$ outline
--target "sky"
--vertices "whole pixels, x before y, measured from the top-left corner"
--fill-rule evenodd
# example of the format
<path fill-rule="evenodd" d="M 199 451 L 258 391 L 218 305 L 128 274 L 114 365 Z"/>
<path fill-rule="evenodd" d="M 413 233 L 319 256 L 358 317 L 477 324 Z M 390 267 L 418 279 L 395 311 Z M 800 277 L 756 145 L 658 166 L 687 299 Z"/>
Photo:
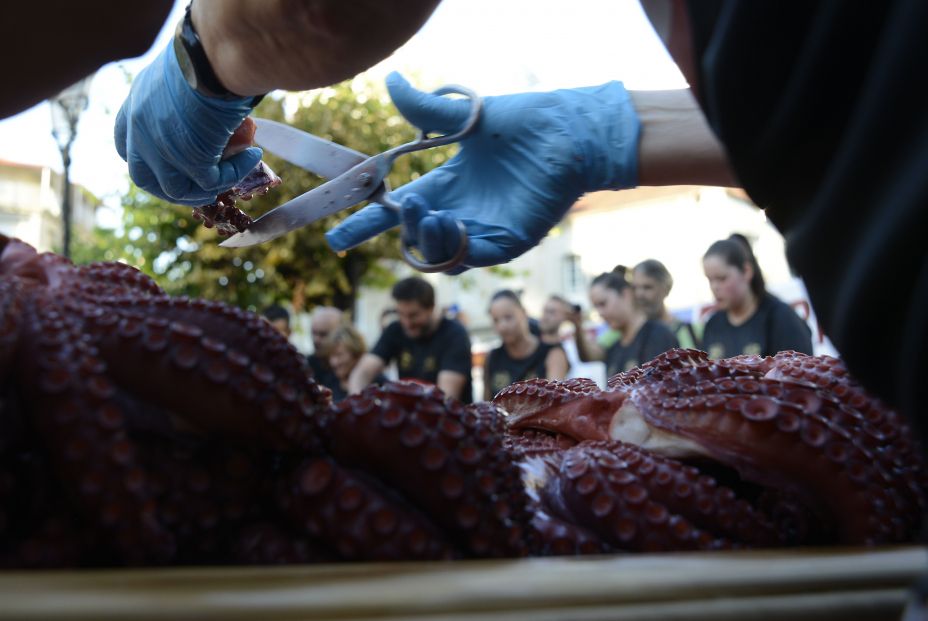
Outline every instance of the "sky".
<path fill-rule="evenodd" d="M 463 84 L 483 95 L 594 85 L 618 78 L 629 88 L 643 90 L 685 87 L 685 82 L 647 22 L 636 0 L 537 0 L 444 0 L 423 28 L 395 54 L 367 72 L 369 79 L 380 80 L 393 69 L 404 73 L 420 88 L 431 89 L 446 83 Z M 129 185 L 126 166 L 114 149 L 112 136 L 115 116 L 128 91 L 127 76 L 136 74 L 167 45 L 187 1 L 179 0 L 152 48 L 142 57 L 105 65 L 93 78 L 88 109 L 81 117 L 72 154 L 71 180 L 86 186 L 109 206 L 116 206 Z M 46 165 L 61 171 L 61 157 L 51 133 L 51 117 L 48 105 L 43 103 L 0 122 L 0 160 Z"/>

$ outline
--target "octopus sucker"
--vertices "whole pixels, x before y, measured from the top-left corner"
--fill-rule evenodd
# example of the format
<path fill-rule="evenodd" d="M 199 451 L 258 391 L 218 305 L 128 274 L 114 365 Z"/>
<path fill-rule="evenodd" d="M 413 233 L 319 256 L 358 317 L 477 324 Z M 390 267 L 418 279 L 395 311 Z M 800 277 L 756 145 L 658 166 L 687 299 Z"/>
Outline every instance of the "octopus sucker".
<path fill-rule="evenodd" d="M 315 382 L 304 357 L 260 317 L 221 303 L 166 295 L 154 280 L 126 264 L 98 263 L 82 266 L 0 235 L 0 567 L 113 566 L 461 559 L 675 550 L 822 545 L 875 545 L 915 540 L 925 513 L 928 476 L 919 446 L 905 421 L 855 382 L 838 360 L 783 351 L 775 357 L 743 356 L 714 362 L 696 350 L 674 350 L 611 378 L 602 390 L 589 380 L 531 380 L 506 387 L 491 401 L 464 406 L 433 387 L 393 381 L 333 404 L 330 392 Z"/>

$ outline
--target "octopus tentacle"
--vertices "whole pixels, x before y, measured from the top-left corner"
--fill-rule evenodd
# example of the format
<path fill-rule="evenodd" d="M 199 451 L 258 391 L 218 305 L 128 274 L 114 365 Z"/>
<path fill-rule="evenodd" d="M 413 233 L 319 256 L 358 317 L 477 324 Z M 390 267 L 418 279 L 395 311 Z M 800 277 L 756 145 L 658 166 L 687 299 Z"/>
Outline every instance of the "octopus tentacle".
<path fill-rule="evenodd" d="M 533 510 L 531 526 L 536 542 L 535 553 L 544 556 L 566 556 L 614 553 L 615 549 L 598 536 L 589 530 L 578 525 L 551 515 L 540 507 Z"/>
<path fill-rule="evenodd" d="M 459 402 L 446 398 L 438 389 L 415 383 L 402 382 L 388 384 L 382 388 L 370 388 L 335 405 L 325 427 L 326 445 L 329 452 L 340 463 L 372 473 L 432 518 L 452 539 L 459 548 L 480 556 L 519 556 L 528 553 L 526 501 L 518 470 L 502 446 L 502 419 L 466 409 Z"/>
<path fill-rule="evenodd" d="M 304 564 L 308 563 L 329 562 L 336 560 L 331 554 L 319 547 L 317 543 L 309 539 L 297 536 L 275 523 L 265 522 L 246 526 L 237 535 L 233 549 L 233 558 L 234 562 L 256 565 Z"/>
<path fill-rule="evenodd" d="M 159 296 L 165 295 L 164 291 L 151 277 L 134 267 L 116 262 L 97 262 L 75 267 L 73 275 L 69 280 L 68 285 L 77 289 L 79 293 L 87 297 L 98 298 L 108 295 Z"/>
<path fill-rule="evenodd" d="M 229 552 L 234 546 L 241 529 L 266 517 L 272 504 L 269 481 L 273 473 L 267 459 L 245 448 L 207 442 L 205 438 L 185 434 L 163 437 L 135 432 L 131 437 L 139 448 L 140 460 L 149 476 L 149 488 L 156 505 L 156 513 L 160 522 L 176 536 L 178 551 L 173 561 L 180 563 L 204 562 L 223 563 L 230 561 Z"/>
<path fill-rule="evenodd" d="M 319 409 L 327 407 L 330 399 L 328 391 L 305 379 L 293 381 L 299 370 L 305 368 L 305 362 L 297 352 L 286 347 L 264 351 L 253 358 L 210 336 L 200 325 L 207 325 L 214 313 L 203 311 L 200 323 L 188 323 L 161 316 L 144 317 L 126 312 L 106 312 L 97 306 L 97 311 L 88 322 L 89 331 L 98 339 L 101 356 L 108 364 L 110 376 L 121 386 L 150 402 L 170 410 L 195 427 L 205 431 L 233 434 L 241 439 L 259 440 L 266 446 L 279 449 L 314 443 L 315 415 Z M 275 361 L 275 367 L 297 369 L 283 378 L 261 362 L 270 351 L 278 351 L 283 359 Z M 262 326 L 251 324 L 251 331 L 263 333 Z"/>
<path fill-rule="evenodd" d="M 162 317 L 176 323 L 195 327 L 211 340 L 220 342 L 227 348 L 248 356 L 250 360 L 265 367 L 280 378 L 295 384 L 307 384 L 307 375 L 311 372 L 305 359 L 291 344 L 264 319 L 255 314 L 220 303 L 182 297 L 173 298 L 166 296 L 143 297 L 133 296 L 113 296 L 98 301 L 98 304 L 121 316 L 143 319 L 150 316 Z"/>
<path fill-rule="evenodd" d="M 67 483 L 86 516 L 98 519 L 101 527 L 113 534 L 113 539 L 125 558 L 133 563 L 164 562 L 174 554 L 174 538 L 158 523 L 148 489 L 145 473 L 139 466 L 133 446 L 126 436 L 121 410 L 113 400 L 114 386 L 104 373 L 106 369 L 93 342 L 88 340 L 74 314 L 46 295 L 36 295 L 33 302 L 26 310 L 23 322 L 24 337 L 41 345 L 38 349 L 25 351 L 22 356 L 23 370 L 37 379 L 26 387 L 26 395 L 37 408 L 35 424 L 60 477 Z"/>
<path fill-rule="evenodd" d="M 507 423 L 510 429 L 524 430 L 529 427 L 554 431 L 567 438 L 573 438 L 574 444 L 579 438 L 604 440 L 609 439 L 608 428 L 609 422 L 625 400 L 627 395 L 618 391 L 600 391 L 592 381 L 592 385 L 584 383 L 553 382 L 541 379 L 533 379 L 515 383 L 501 390 L 494 399 L 494 403 L 501 407 L 511 415 Z M 569 420 L 569 431 L 559 424 Z M 564 438 L 559 438 L 559 442 L 569 444 Z"/>
<path fill-rule="evenodd" d="M 541 497 L 547 508 L 567 521 L 584 525 L 617 549 L 640 551 L 656 551 L 672 549 L 717 549 L 733 547 L 731 541 L 698 529 L 689 520 L 668 510 L 666 506 L 650 497 L 651 491 L 636 472 L 628 468 L 626 463 L 610 452 L 584 445 L 569 449 L 562 459 L 548 465 L 551 473 L 541 490 Z M 651 458 L 645 454 L 641 459 L 649 464 Z"/>
<path fill-rule="evenodd" d="M 650 425 L 688 439 L 704 447 L 717 460 L 734 468 L 746 479 L 799 494 L 826 519 L 842 516 L 839 538 L 848 543 L 884 542 L 897 540 L 900 517 L 911 510 L 901 498 L 892 475 L 882 467 L 878 458 L 827 416 L 820 415 L 818 411 L 828 407 L 827 400 L 805 400 L 804 407 L 782 400 L 784 389 L 782 384 L 763 379 L 743 378 L 699 385 L 699 394 L 695 396 L 669 396 L 669 379 L 637 390 L 630 398 Z M 803 389 L 796 385 L 787 389 L 794 395 Z"/>
<path fill-rule="evenodd" d="M 19 279 L 0 280 L 0 377 L 7 378 L 15 359 L 24 304 L 23 286 Z"/>
<path fill-rule="evenodd" d="M 733 546 L 737 542 L 751 546 L 787 545 L 770 519 L 739 497 L 732 489 L 720 485 L 694 468 L 620 442 L 585 442 L 564 452 L 556 467 L 556 474 L 545 483 L 541 494 L 549 510 L 593 530 L 611 544 L 624 549 L 664 550 L 697 548 L 708 549 Z"/>
<path fill-rule="evenodd" d="M 788 539 L 780 542 L 827 541 L 870 544 L 909 540 L 916 533 L 926 505 L 926 468 L 904 422 L 850 380 L 840 364 L 832 359 L 785 352 L 774 358 L 746 356 L 711 362 L 704 353 L 691 350 L 672 350 L 637 368 L 610 378 L 607 391 L 580 391 L 564 382 L 521 382 L 501 391 L 494 401 L 510 411 L 509 432 L 518 436 L 531 432 L 536 439 L 509 442 L 526 456 L 550 453 L 552 439 L 541 442 L 536 438 L 567 438 L 584 451 L 585 440 L 617 439 L 676 460 L 691 461 L 745 490 L 761 490 L 754 508 L 769 516 Z M 743 540 L 736 532 L 732 540 Z"/>
<path fill-rule="evenodd" d="M 351 561 L 368 561 L 398 559 L 419 560 L 449 559 L 457 555 L 454 548 L 433 523 L 416 509 L 371 477 L 342 468 L 330 458 L 319 457 L 308 460 L 299 466 L 285 482 L 279 494 L 282 509 L 290 518 L 294 528 L 328 544 L 341 559 Z"/>

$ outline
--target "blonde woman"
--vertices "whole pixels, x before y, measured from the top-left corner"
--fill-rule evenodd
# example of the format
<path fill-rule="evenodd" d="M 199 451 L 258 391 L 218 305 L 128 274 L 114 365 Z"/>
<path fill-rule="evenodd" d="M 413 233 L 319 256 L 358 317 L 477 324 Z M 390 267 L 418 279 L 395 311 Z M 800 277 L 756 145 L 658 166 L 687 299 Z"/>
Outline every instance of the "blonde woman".
<path fill-rule="evenodd" d="M 328 343 L 329 354 L 328 363 L 335 377 L 335 382 L 330 386 L 335 402 L 344 398 L 348 395 L 348 381 L 352 371 L 367 350 L 365 339 L 352 324 L 343 323 L 330 335 Z M 388 380 L 384 375 L 380 374 L 373 379 L 372 383 L 379 384 Z"/>

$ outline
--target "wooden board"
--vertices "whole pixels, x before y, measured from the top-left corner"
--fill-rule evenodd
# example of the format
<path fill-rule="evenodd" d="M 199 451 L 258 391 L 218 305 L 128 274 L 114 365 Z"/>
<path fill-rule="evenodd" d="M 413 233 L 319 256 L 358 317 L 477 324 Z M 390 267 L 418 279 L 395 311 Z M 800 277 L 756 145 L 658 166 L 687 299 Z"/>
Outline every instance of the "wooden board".
<path fill-rule="evenodd" d="M 912 581 L 928 568 L 928 549 L 917 547 L 872 549 L 734 552 L 430 563 L 353 564 L 281 567 L 206 568 L 0 573 L 0 620 L 160 620 L 164 619 L 237 620 L 402 619 L 454 621 L 497 619 L 507 621 L 568 619 L 586 621 L 613 619 L 701 621 L 805 619 L 899 619 Z"/>

